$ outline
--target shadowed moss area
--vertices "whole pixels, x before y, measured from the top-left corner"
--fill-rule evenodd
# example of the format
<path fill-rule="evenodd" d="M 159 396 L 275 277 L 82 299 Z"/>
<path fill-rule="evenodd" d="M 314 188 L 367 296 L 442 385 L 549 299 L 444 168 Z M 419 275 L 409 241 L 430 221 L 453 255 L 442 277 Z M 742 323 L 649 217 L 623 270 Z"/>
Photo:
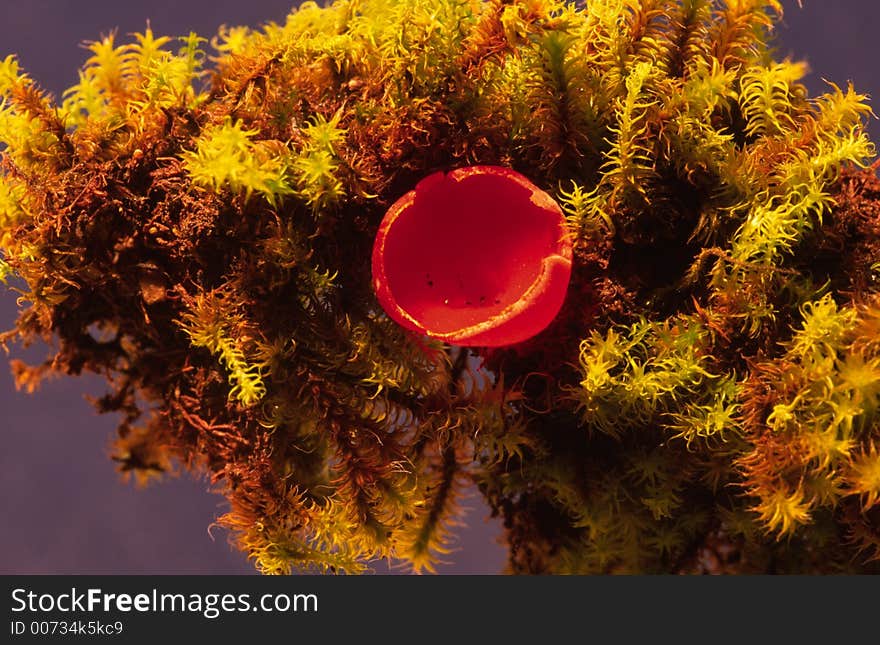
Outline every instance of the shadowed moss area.
<path fill-rule="evenodd" d="M 40 365 L 11 362 L 19 387 L 32 388 L 52 373 L 105 375 L 109 389 L 95 407 L 120 415 L 114 458 L 119 469 L 146 483 L 177 467 L 207 472 L 231 508 L 221 521 L 262 572 L 361 571 L 381 557 L 427 572 L 444 556 L 461 516 L 462 496 L 475 485 L 505 523 L 511 573 L 880 572 L 880 190 L 864 125 L 871 112 L 864 94 L 831 84 L 823 95 L 810 98 L 800 81 L 806 65 L 774 57 L 771 33 L 782 9 L 774 0 L 592 0 L 583 6 L 550 0 L 348 0 L 321 7 L 311 2 L 261 29 L 227 28 L 212 38 L 159 36 L 148 30 L 121 44 L 112 35 L 93 42 L 78 84 L 59 97 L 47 96 L 11 56 L 0 62 L 0 249 L 0 277 L 20 293 L 20 316 L 2 342 L 48 341 L 53 353 Z M 374 237 L 387 208 L 428 175 L 472 164 L 512 167 L 563 205 L 574 247 L 571 283 L 561 313 L 547 329 L 525 343 L 499 348 L 454 348 L 403 329 L 387 317 L 372 292 L 370 262 Z"/>

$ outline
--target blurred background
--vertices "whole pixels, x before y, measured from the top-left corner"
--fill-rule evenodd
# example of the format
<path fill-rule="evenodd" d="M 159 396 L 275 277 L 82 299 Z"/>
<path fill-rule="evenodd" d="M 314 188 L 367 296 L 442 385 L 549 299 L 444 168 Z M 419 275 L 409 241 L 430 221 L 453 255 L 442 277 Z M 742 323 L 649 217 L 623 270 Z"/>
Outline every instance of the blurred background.
<path fill-rule="evenodd" d="M 207 481 L 186 475 L 141 489 L 121 480 L 107 454 L 115 428 L 115 416 L 98 416 L 84 396 L 103 394 L 102 380 L 94 377 L 60 378 L 47 381 L 35 394 L 16 393 L 4 356 L 0 357 L 0 574 L 174 574 L 253 574 L 253 568 L 244 555 L 230 546 L 225 530 L 208 528 L 226 510 L 222 496 L 210 493 Z M 287 0 L 31 0 L 24 1 L 0 0 L 0 57 L 15 53 L 28 74 L 56 96 L 77 81 L 77 69 L 87 57 L 80 44 L 115 30 L 123 42 L 127 34 L 144 29 L 148 21 L 157 35 L 184 35 L 192 31 L 209 39 L 222 24 L 258 26 L 270 21 L 281 22 L 296 1 Z M 851 79 L 859 92 L 880 96 L 880 67 L 873 49 L 880 24 L 880 3 L 875 0 L 801 0 L 783 0 L 786 15 L 777 35 L 778 56 L 808 61 L 811 72 L 806 82 L 812 96 L 825 90 L 824 78 L 844 87 Z M 438 571 L 449 574 L 500 574 L 506 554 L 498 542 L 500 527 L 477 497 L 472 497 L 456 547 Z M 0 288 L 0 331 L 12 328 L 16 317 L 16 294 Z M 35 362 L 45 357 L 44 347 L 13 348 L 11 356 Z M 873 118 L 869 128 L 874 141 L 880 142 L 880 122 Z M 376 564 L 377 574 L 391 571 L 386 565 Z"/>

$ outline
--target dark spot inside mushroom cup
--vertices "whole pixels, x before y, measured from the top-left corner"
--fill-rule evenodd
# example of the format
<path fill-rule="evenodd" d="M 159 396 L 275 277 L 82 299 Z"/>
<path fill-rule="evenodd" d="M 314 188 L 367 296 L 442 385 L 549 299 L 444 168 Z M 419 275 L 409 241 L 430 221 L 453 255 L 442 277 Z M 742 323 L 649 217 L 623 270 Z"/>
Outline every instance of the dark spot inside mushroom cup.
<path fill-rule="evenodd" d="M 428 175 L 390 207 L 381 224 L 374 243 L 372 259 L 373 287 L 383 309 L 402 326 L 449 343 L 464 346 L 502 346 L 523 342 L 543 330 L 556 317 L 564 301 L 571 274 L 572 250 L 560 205 L 522 175 L 508 168 L 493 166 L 474 166 Z"/>

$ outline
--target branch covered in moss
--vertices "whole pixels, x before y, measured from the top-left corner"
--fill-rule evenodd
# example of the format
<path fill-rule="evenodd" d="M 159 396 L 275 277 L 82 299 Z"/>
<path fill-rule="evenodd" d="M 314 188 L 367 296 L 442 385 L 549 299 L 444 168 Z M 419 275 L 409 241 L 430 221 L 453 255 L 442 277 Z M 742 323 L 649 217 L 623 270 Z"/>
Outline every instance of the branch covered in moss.
<path fill-rule="evenodd" d="M 121 470 L 146 482 L 177 466 L 205 471 L 230 505 L 221 521 L 262 572 L 362 571 L 380 557 L 430 572 L 452 545 L 466 488 L 474 483 L 505 523 L 511 572 L 875 571 L 880 557 L 880 420 L 880 274 L 880 186 L 869 166 L 876 152 L 863 127 L 871 112 L 865 95 L 831 84 L 827 93 L 811 99 L 800 81 L 807 68 L 773 56 L 772 31 L 782 12 L 776 0 L 598 0 L 575 4 L 552 0 L 339 0 L 324 8 L 307 1 L 278 25 L 226 28 L 209 41 L 192 34 L 176 40 L 147 31 L 120 45 L 112 35 L 92 43 L 77 84 L 55 101 L 11 57 L 0 62 L 0 249 L 0 279 L 20 292 L 21 315 L 2 341 L 50 340 L 53 351 L 42 365 L 14 364 L 18 385 L 30 389 L 48 373 L 102 373 L 110 386 L 96 408 L 121 415 L 115 458 Z M 558 200 L 565 212 L 575 252 L 571 285 L 561 314 L 542 334 L 512 347 L 474 349 L 480 365 L 450 361 L 450 347 L 399 328 L 379 307 L 369 281 L 372 242 L 386 209 L 430 173 L 475 163 L 512 167 Z"/>

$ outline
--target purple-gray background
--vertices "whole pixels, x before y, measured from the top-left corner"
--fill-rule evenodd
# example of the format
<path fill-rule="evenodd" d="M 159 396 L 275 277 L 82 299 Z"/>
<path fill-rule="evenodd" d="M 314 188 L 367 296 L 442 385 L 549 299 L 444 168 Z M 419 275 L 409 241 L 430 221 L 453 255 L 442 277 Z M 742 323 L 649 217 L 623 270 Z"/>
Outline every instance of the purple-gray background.
<path fill-rule="evenodd" d="M 97 416 L 83 394 L 102 394 L 101 380 L 91 377 L 48 380 L 33 396 L 17 392 L 0 356 L 0 573 L 253 573 L 253 567 L 227 543 L 227 533 L 217 528 L 210 537 L 208 527 L 225 509 L 222 497 L 209 493 L 207 481 L 185 476 L 142 489 L 122 483 L 106 453 L 116 424 L 113 416 Z M 281 22 L 294 3 L 289 0 L 19 0 L 0 0 L 0 58 L 15 52 L 25 70 L 56 96 L 76 81 L 76 71 L 87 56 L 79 44 L 116 29 L 120 36 L 143 30 L 148 19 L 156 34 L 183 35 L 191 31 L 210 38 L 221 24 L 258 26 L 269 21 Z M 787 12 L 780 30 L 779 55 L 805 59 L 813 70 L 806 81 L 813 95 L 823 90 L 822 77 L 842 85 L 852 79 L 858 91 L 880 96 L 880 73 L 877 49 L 880 3 L 875 0 L 804 0 L 800 10 L 795 0 L 783 0 Z M 487 519 L 487 509 L 474 497 L 458 542 L 459 551 L 447 557 L 452 563 L 440 567 L 440 573 L 499 573 L 505 556 L 497 541 L 499 523 Z M 12 328 L 16 314 L 15 295 L 0 288 L 0 330 Z M 43 348 L 13 349 L 13 356 L 37 361 L 44 353 Z M 874 141 L 880 141 L 880 124 L 875 119 L 870 126 Z"/>

